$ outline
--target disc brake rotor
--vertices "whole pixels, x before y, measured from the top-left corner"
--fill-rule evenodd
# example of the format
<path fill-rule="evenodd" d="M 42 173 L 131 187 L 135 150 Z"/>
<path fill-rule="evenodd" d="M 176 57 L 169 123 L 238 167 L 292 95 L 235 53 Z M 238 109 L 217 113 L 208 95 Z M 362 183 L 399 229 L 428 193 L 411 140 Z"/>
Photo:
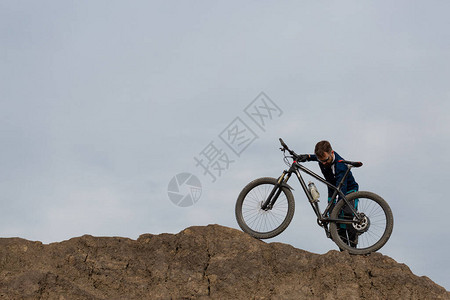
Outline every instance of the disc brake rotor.
<path fill-rule="evenodd" d="M 370 219 L 365 215 L 363 215 L 363 218 L 358 222 L 356 222 L 352 224 L 355 229 L 360 233 L 365 232 L 369 229 L 370 225 Z M 354 221 L 358 221 L 358 219 L 356 217 L 352 220 Z"/>

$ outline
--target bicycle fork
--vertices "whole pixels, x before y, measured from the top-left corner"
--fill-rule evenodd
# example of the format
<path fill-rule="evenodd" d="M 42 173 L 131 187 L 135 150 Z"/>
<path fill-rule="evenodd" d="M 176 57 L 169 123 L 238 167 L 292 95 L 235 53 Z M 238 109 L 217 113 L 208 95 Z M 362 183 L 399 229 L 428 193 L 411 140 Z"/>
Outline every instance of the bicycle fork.
<path fill-rule="evenodd" d="M 282 190 L 282 187 L 288 187 L 286 183 L 290 176 L 287 171 L 284 171 L 282 175 L 278 178 L 277 183 L 272 190 L 266 200 L 262 203 L 261 208 L 262 209 L 266 211 L 272 209 Z M 286 174 L 288 174 L 287 176 L 286 178 Z"/>

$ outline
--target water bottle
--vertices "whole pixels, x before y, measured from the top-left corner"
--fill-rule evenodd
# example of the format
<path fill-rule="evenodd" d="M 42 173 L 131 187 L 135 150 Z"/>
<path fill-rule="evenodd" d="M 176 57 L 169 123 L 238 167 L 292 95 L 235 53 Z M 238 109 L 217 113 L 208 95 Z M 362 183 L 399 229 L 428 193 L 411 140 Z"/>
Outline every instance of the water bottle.
<path fill-rule="evenodd" d="M 312 202 L 318 202 L 319 200 L 320 194 L 316 187 L 314 183 L 310 181 L 308 184 L 308 188 L 313 200 Z"/>

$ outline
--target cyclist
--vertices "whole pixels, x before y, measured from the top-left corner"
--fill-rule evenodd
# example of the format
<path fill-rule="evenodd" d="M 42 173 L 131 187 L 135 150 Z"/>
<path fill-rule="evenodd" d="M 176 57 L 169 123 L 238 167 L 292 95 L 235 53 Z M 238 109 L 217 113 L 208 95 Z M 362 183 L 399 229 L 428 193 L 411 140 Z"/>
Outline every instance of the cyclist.
<path fill-rule="evenodd" d="M 326 180 L 333 185 L 337 186 L 342 179 L 348 169 L 346 164 L 340 161 L 344 159 L 339 154 L 332 149 L 331 145 L 328 141 L 324 140 L 317 143 L 315 147 L 314 154 L 308 154 L 306 160 L 311 161 L 318 161 L 321 170 Z M 356 247 L 357 239 L 356 230 L 351 226 L 346 226 L 345 224 L 341 224 L 338 230 L 339 235 L 343 237 L 343 241 L 352 247 Z M 351 172 L 350 172 L 347 177 L 341 188 L 342 193 L 346 195 L 358 191 L 359 185 L 355 180 Z M 330 212 L 336 203 L 336 199 L 331 199 L 334 190 L 328 187 L 328 202 L 333 201 Z M 352 218 L 351 210 L 346 206 L 341 213 L 341 216 Z M 357 199 L 353 204 L 357 209 Z"/>

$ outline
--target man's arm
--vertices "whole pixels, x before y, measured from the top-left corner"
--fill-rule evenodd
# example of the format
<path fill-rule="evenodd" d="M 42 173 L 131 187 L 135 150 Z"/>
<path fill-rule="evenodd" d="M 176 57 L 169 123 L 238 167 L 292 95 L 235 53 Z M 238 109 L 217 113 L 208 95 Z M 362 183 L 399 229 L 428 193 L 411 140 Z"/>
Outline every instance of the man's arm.
<path fill-rule="evenodd" d="M 318 161 L 317 156 L 314 154 L 308 154 L 308 161 Z"/>

